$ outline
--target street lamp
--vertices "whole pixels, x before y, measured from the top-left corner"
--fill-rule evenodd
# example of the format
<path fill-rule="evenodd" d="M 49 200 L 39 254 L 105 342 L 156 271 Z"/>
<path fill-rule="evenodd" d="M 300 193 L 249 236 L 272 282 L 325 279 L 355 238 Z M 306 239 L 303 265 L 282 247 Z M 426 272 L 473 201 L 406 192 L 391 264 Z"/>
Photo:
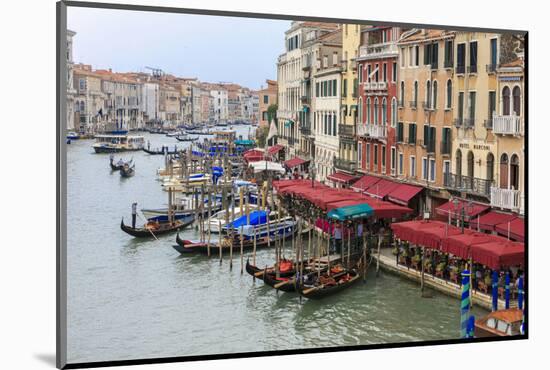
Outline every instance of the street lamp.
<path fill-rule="evenodd" d="M 462 235 L 464 232 L 465 218 L 466 206 L 469 214 L 470 214 L 473 208 L 473 204 L 472 201 L 468 201 L 467 205 L 463 203 L 461 205 L 460 215 L 461 219 L 461 231 Z M 458 198 L 453 198 L 452 202 L 453 202 L 455 213 L 456 213 L 459 203 L 459 202 Z"/>

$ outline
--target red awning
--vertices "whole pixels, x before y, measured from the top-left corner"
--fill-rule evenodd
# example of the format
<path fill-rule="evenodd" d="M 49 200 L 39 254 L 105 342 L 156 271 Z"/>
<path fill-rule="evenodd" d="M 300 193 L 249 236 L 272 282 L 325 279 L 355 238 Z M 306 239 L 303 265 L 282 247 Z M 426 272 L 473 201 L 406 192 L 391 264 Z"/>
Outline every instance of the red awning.
<path fill-rule="evenodd" d="M 293 168 L 303 164 L 307 162 L 307 161 L 303 159 L 298 157 L 295 157 L 291 159 L 284 162 L 284 164 L 288 169 Z"/>
<path fill-rule="evenodd" d="M 379 181 L 380 181 L 380 178 L 374 176 L 366 175 L 364 176 L 363 176 L 351 186 L 351 189 L 362 192 Z"/>
<path fill-rule="evenodd" d="M 380 198 L 381 199 L 390 193 L 399 186 L 399 184 L 389 180 L 384 179 L 380 179 L 380 180 L 368 188 L 365 193 L 371 196 Z"/>
<path fill-rule="evenodd" d="M 340 172 L 335 172 L 326 178 L 330 180 L 336 182 L 347 184 L 356 179 L 356 177 L 355 176 Z"/>
<path fill-rule="evenodd" d="M 415 220 L 413 221 L 409 221 L 391 224 L 391 227 L 396 237 L 400 239 L 408 241 L 413 244 L 421 245 L 423 241 L 423 230 L 434 228 L 444 228 L 446 224 L 442 222 L 438 221 L 422 220 Z"/>
<path fill-rule="evenodd" d="M 448 217 L 449 214 L 451 214 L 451 218 L 457 219 L 461 219 L 462 210 L 464 207 L 465 216 L 465 220 L 468 221 L 487 210 L 490 206 L 478 203 L 471 203 L 471 207 L 469 206 L 467 201 L 459 200 L 456 206 L 452 200 L 451 200 L 437 208 L 436 207 L 436 212 L 441 215 Z"/>
<path fill-rule="evenodd" d="M 268 153 L 269 155 L 273 155 L 279 152 L 280 150 L 284 149 L 284 146 L 280 145 L 281 144 L 277 144 L 273 146 L 268 148 Z"/>
<path fill-rule="evenodd" d="M 475 244 L 487 243 L 488 242 L 495 241 L 503 238 L 493 235 L 476 232 L 473 233 L 462 233 L 450 236 L 442 240 L 441 245 L 441 249 L 443 252 L 452 254 L 463 259 L 468 259 L 471 257 L 470 250 L 471 246 Z"/>
<path fill-rule="evenodd" d="M 404 216 L 413 212 L 413 210 L 407 207 L 400 206 L 392 203 L 383 201 L 375 198 L 369 198 L 368 203 L 374 211 L 374 215 L 379 218 L 400 218 Z"/>
<path fill-rule="evenodd" d="M 495 231 L 502 235 L 510 238 L 517 241 L 524 242 L 525 228 L 524 219 L 519 217 L 507 222 L 495 225 Z"/>
<path fill-rule="evenodd" d="M 481 216 L 477 217 L 471 221 L 471 227 L 478 228 L 479 230 L 490 231 L 495 231 L 495 227 L 497 224 L 506 223 L 513 220 L 513 219 L 517 218 L 517 215 L 507 213 L 503 213 L 495 211 L 491 211 Z"/>
<path fill-rule="evenodd" d="M 472 245 L 471 250 L 472 258 L 475 262 L 480 263 L 494 270 L 518 265 L 524 266 L 525 250 L 524 243 L 518 242 L 513 242 L 505 240 L 499 240 L 486 243 Z"/>
<path fill-rule="evenodd" d="M 405 184 L 401 184 L 397 187 L 388 194 L 388 200 L 403 205 L 407 206 L 409 201 L 424 189 L 421 187 Z"/>

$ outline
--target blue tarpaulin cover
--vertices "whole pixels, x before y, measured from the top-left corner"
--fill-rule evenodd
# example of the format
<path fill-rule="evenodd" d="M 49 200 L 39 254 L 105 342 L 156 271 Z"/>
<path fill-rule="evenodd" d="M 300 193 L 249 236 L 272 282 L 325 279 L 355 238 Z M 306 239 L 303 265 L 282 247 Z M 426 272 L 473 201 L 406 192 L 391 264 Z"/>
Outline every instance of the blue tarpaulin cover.
<path fill-rule="evenodd" d="M 328 217 L 331 218 L 342 221 L 352 219 L 363 218 L 372 216 L 374 212 L 372 208 L 367 203 L 362 204 L 347 206 L 333 209 L 328 213 Z"/>
<path fill-rule="evenodd" d="M 267 215 L 266 211 L 259 211 L 258 210 L 250 212 L 250 225 L 258 225 L 263 224 L 267 222 Z M 248 216 L 244 215 L 223 227 L 225 228 L 237 228 L 247 225 L 247 217 Z"/>

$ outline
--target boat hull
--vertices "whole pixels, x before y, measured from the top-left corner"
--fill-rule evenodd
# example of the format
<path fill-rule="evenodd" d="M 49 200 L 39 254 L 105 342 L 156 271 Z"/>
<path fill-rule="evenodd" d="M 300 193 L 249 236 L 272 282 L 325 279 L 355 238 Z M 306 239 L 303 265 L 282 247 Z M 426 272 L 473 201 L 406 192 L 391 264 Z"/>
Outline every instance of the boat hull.
<path fill-rule="evenodd" d="M 309 299 L 321 299 L 331 295 L 333 295 L 346 289 L 350 287 L 360 280 L 360 276 L 358 272 L 354 270 L 349 270 L 344 273 L 349 273 L 351 277 L 349 281 L 331 286 L 311 287 L 306 285 L 302 286 L 297 286 L 296 291 L 302 296 Z"/>
<path fill-rule="evenodd" d="M 190 217 L 183 220 L 177 220 L 175 225 L 171 226 L 167 226 L 162 228 L 158 230 L 149 230 L 145 228 L 135 228 L 135 229 L 130 226 L 125 225 L 123 219 L 121 222 L 121 230 L 132 236 L 140 238 L 147 238 L 157 236 L 174 232 L 182 229 L 190 225 L 194 222 L 194 217 Z"/>

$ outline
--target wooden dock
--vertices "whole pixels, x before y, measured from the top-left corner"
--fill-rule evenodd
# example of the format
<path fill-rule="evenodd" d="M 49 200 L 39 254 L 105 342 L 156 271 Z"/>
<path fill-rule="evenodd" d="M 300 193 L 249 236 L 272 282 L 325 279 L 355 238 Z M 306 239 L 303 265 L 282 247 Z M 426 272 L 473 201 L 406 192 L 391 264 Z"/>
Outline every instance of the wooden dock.
<path fill-rule="evenodd" d="M 421 272 L 402 265 L 398 265 L 394 256 L 390 257 L 381 253 L 379 257 L 380 268 L 381 268 L 387 271 L 420 283 L 421 279 Z M 460 285 L 454 283 L 434 276 L 426 273 L 424 275 L 424 283 L 429 287 L 435 290 L 459 299 L 461 298 L 462 289 Z M 472 289 L 471 299 L 473 304 L 488 310 L 492 310 L 492 296 Z M 505 301 L 499 298 L 498 303 L 498 309 L 505 309 Z M 518 302 L 514 300 L 510 300 L 510 307 L 516 307 Z M 378 260 L 378 255 L 374 253 L 373 258 Z"/>

